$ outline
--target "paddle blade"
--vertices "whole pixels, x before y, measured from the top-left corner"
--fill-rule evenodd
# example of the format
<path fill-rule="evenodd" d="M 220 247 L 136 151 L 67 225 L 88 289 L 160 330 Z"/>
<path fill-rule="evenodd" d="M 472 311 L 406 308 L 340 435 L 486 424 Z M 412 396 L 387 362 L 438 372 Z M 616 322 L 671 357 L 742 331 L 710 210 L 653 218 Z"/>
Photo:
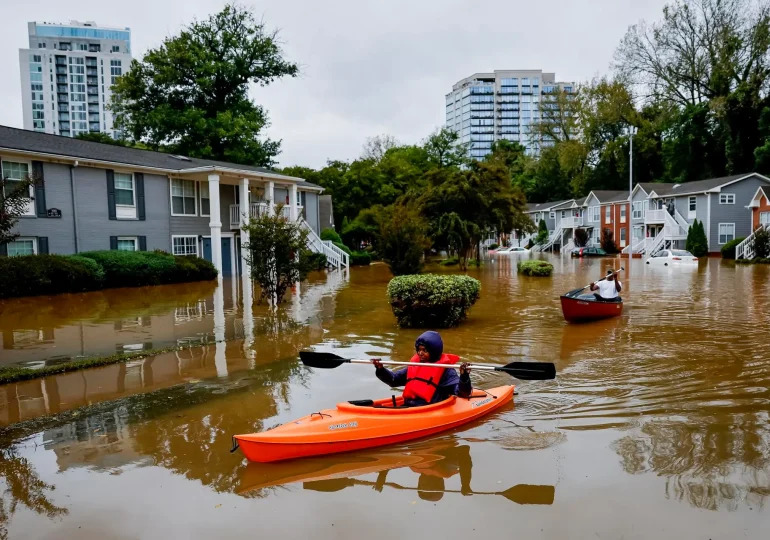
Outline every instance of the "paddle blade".
<path fill-rule="evenodd" d="M 566 293 L 565 296 L 570 297 L 576 296 L 578 294 L 583 291 L 586 287 L 584 287 L 582 288 L 573 290 Z"/>
<path fill-rule="evenodd" d="M 313 481 L 303 482 L 303 489 L 322 492 L 337 492 L 349 487 L 356 485 L 355 480 L 347 478 L 338 478 L 336 479 L 319 480 Z"/>
<path fill-rule="evenodd" d="M 550 505 L 554 503 L 555 487 L 546 485 L 537 485 L 519 484 L 499 494 L 518 504 L 529 504 Z"/>
<path fill-rule="evenodd" d="M 300 351 L 300 358 L 303 364 L 309 367 L 328 369 L 332 369 L 350 361 L 335 354 L 326 352 L 304 351 Z"/>
<path fill-rule="evenodd" d="M 555 365 L 553 363 L 539 362 L 513 362 L 501 367 L 495 368 L 495 371 L 502 371 L 520 380 L 547 380 L 554 379 L 556 375 Z"/>

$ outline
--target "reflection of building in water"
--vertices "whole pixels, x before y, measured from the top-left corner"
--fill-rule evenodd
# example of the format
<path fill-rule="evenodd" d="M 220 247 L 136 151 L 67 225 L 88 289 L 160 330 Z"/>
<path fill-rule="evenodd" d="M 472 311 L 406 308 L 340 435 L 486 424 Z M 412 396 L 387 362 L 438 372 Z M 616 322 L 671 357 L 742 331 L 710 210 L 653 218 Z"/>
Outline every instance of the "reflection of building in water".
<path fill-rule="evenodd" d="M 100 468 L 112 468 L 149 459 L 135 450 L 128 426 L 128 411 L 123 407 L 119 407 L 107 413 L 89 416 L 57 428 L 43 431 L 44 449 L 55 452 L 58 467 L 60 472 L 72 467 L 86 466 Z"/>

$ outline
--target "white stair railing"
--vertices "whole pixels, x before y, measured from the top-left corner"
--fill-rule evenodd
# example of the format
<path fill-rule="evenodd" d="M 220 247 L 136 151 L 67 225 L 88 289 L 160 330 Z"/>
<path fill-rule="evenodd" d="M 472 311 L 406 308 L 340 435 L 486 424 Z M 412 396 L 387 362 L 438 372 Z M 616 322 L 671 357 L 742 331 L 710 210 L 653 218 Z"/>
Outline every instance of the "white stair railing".
<path fill-rule="evenodd" d="M 649 256 L 655 255 L 659 250 L 663 248 L 666 237 L 663 232 L 662 232 L 652 239 L 648 238 L 646 240 L 645 253 Z"/>
<path fill-rule="evenodd" d="M 559 228 L 553 232 L 546 243 L 542 245 L 538 251 L 545 251 L 553 246 L 557 239 L 560 239 L 562 234 L 563 230 L 560 225 Z"/>
<path fill-rule="evenodd" d="M 330 241 L 323 241 L 315 232 L 305 220 L 300 218 L 300 222 L 302 226 L 308 233 L 308 248 L 317 253 L 322 253 L 327 257 L 327 261 L 334 269 L 349 268 L 349 259 L 348 254 L 336 246 Z"/>
<path fill-rule="evenodd" d="M 736 246 L 736 253 L 735 258 L 738 259 L 744 258 L 749 259 L 753 259 L 755 256 L 755 252 L 754 245 L 756 230 L 755 230 L 744 240 Z M 770 231 L 770 224 L 765 224 L 760 226 L 762 229 Z"/>

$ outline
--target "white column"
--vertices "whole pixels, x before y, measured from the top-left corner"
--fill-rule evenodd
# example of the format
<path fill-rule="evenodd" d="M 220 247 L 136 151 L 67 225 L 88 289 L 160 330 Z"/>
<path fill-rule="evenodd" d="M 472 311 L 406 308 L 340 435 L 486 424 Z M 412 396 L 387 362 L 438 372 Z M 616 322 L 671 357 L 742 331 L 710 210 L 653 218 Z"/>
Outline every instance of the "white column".
<path fill-rule="evenodd" d="M 254 369 L 256 365 L 255 362 L 255 354 L 252 348 L 254 341 L 253 297 L 253 289 L 251 277 L 244 273 L 241 277 L 242 285 L 242 311 L 244 334 L 243 349 L 245 357 L 249 359 L 249 368 Z"/>
<path fill-rule="evenodd" d="M 215 365 L 218 377 L 227 377 L 228 371 L 225 352 L 226 348 L 225 335 L 225 321 L 224 308 L 223 285 L 220 280 L 214 292 L 214 326 L 215 348 Z"/>
<path fill-rule="evenodd" d="M 249 239 L 248 233 L 243 230 L 243 226 L 247 224 L 249 220 L 250 214 L 249 185 L 249 179 L 243 178 L 240 185 L 240 199 L 241 203 L 240 214 L 240 220 L 241 228 L 240 232 L 241 250 L 240 254 L 241 258 L 242 275 L 250 277 L 250 266 L 247 259 L 247 252 L 244 246 L 248 243 Z"/>
<path fill-rule="evenodd" d="M 289 217 L 292 222 L 296 222 L 298 218 L 297 195 L 297 184 L 293 183 L 290 187 L 290 212 Z"/>
<path fill-rule="evenodd" d="M 221 244 L 221 233 L 220 198 L 220 175 L 212 174 L 208 176 L 210 201 L 210 222 L 212 261 L 219 274 L 219 279 L 221 279 L 223 270 Z"/>
<path fill-rule="evenodd" d="M 275 204 L 274 187 L 274 183 L 271 179 L 268 183 L 267 193 L 266 196 L 268 203 L 268 211 L 269 215 L 275 215 Z"/>

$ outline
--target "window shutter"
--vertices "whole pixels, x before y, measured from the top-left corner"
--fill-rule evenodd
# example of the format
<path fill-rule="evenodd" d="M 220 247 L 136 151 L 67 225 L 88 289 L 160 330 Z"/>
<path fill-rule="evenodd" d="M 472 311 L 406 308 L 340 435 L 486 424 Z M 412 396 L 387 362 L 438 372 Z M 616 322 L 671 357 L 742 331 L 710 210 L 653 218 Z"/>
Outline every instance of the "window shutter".
<path fill-rule="evenodd" d="M 32 172 L 34 183 L 34 187 L 36 211 L 37 217 L 47 217 L 47 210 L 44 178 L 43 167 L 43 163 L 39 161 L 32 161 Z"/>
<path fill-rule="evenodd" d="M 110 249 L 113 250 L 117 250 L 118 243 L 117 236 L 110 236 Z"/>
<path fill-rule="evenodd" d="M 145 219 L 145 200 L 144 181 L 144 177 L 143 173 L 134 173 L 137 195 L 137 215 L 139 220 L 144 221 Z"/>
<path fill-rule="evenodd" d="M 37 241 L 38 247 L 38 254 L 44 255 L 45 254 L 49 254 L 49 248 L 48 237 L 38 237 Z"/>
<path fill-rule="evenodd" d="M 107 187 L 108 199 L 108 211 L 110 220 L 116 220 L 116 200 L 115 195 L 114 170 L 106 170 Z"/>
<path fill-rule="evenodd" d="M 146 236 L 139 236 L 138 239 L 139 247 L 139 251 L 147 251 L 146 240 Z"/>

